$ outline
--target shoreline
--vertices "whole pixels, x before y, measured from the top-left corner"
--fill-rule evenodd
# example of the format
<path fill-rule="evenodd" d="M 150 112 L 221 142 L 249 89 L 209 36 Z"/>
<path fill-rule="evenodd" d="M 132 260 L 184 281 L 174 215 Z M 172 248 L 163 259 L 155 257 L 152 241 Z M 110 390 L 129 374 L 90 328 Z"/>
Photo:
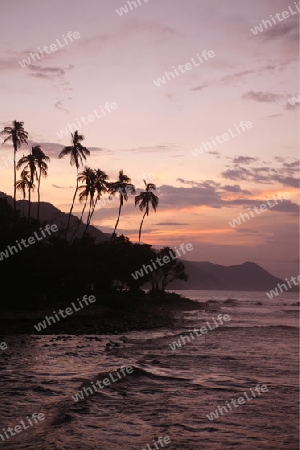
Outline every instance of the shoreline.
<path fill-rule="evenodd" d="M 96 304 L 92 305 L 92 309 L 88 308 L 83 309 L 66 318 L 48 326 L 44 329 L 38 331 L 34 326 L 45 319 L 45 315 L 51 315 L 54 309 L 58 307 L 63 308 L 68 302 L 58 303 L 54 303 L 45 308 L 31 311 L 19 310 L 1 310 L 0 327 L 0 335 L 30 334 L 31 335 L 53 335 L 68 334 L 77 335 L 90 334 L 94 335 L 117 334 L 122 334 L 127 332 L 148 330 L 162 328 L 173 328 L 179 319 L 174 316 L 181 314 L 179 312 L 203 309 L 202 305 L 192 300 L 180 296 L 174 293 L 166 293 L 161 299 L 150 295 L 134 298 L 131 303 L 125 302 L 120 304 L 118 299 L 118 304 L 110 307 L 104 304 Z"/>

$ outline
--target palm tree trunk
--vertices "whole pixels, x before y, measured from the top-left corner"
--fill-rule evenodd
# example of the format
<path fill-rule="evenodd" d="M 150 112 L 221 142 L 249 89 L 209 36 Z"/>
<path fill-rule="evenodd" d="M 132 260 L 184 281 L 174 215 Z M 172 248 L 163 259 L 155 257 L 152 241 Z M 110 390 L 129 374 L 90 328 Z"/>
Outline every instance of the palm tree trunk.
<path fill-rule="evenodd" d="M 14 145 L 14 215 L 16 212 L 16 157 L 17 149 L 15 143 Z"/>
<path fill-rule="evenodd" d="M 68 219 L 65 235 L 66 239 L 67 238 L 67 234 L 69 229 L 70 220 L 74 205 L 77 194 L 78 188 L 78 183 L 79 185 L 78 178 L 78 167 L 77 170 L 77 175 L 76 182 L 76 186 L 74 194 L 72 203 L 69 214 Z"/>
<path fill-rule="evenodd" d="M 29 200 L 28 209 L 28 218 L 30 221 L 31 215 L 31 188 L 27 189 L 29 190 L 28 199 L 29 199 L 28 202 Z"/>
<path fill-rule="evenodd" d="M 40 215 L 40 187 L 41 173 L 41 169 L 40 167 L 40 171 L 38 179 L 38 187 L 37 189 L 38 197 L 37 214 L 37 218 L 39 221 Z"/>
<path fill-rule="evenodd" d="M 90 206 L 90 210 L 88 215 L 87 222 L 84 232 L 82 236 L 82 238 L 86 235 L 88 228 L 90 225 L 91 219 L 95 210 L 95 209 L 97 202 L 97 197 L 93 204 L 93 200 L 91 197 Z"/>
<path fill-rule="evenodd" d="M 121 211 L 122 205 L 121 200 L 120 198 L 120 203 L 118 216 L 115 226 L 114 230 L 111 237 L 111 241 L 115 236 L 117 227 L 119 222 Z"/>
<path fill-rule="evenodd" d="M 139 244 L 140 242 L 141 236 L 141 232 L 143 224 L 144 219 L 147 213 L 147 210 L 146 210 L 143 216 L 140 227 L 139 232 Z"/>
<path fill-rule="evenodd" d="M 83 216 L 87 203 L 87 197 L 82 211 L 81 216 L 79 220 L 76 228 L 72 236 L 71 241 L 74 239 L 77 232 L 80 224 L 82 221 Z"/>

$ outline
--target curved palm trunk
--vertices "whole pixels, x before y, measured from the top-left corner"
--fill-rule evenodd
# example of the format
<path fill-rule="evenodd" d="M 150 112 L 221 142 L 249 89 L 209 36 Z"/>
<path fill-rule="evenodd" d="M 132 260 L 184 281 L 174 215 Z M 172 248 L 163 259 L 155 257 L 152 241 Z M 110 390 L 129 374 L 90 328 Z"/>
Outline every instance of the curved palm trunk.
<path fill-rule="evenodd" d="M 84 232 L 82 236 L 82 239 L 85 236 L 90 225 L 91 219 L 94 213 L 95 209 L 98 199 L 97 197 L 94 203 L 92 198 L 90 204 L 90 209 L 88 217 L 86 226 Z"/>
<path fill-rule="evenodd" d="M 139 232 L 139 242 L 140 244 L 141 234 L 142 228 L 144 220 L 145 217 L 147 213 L 147 208 L 143 216 L 140 227 Z"/>
<path fill-rule="evenodd" d="M 77 194 L 79 184 L 78 179 L 78 167 L 77 169 L 77 173 L 76 186 L 74 194 L 72 203 L 69 214 L 68 219 L 65 235 L 66 239 L 67 237 L 67 236 L 69 228 L 70 220 L 74 205 Z"/>
<path fill-rule="evenodd" d="M 115 237 L 117 228 L 119 221 L 122 207 L 122 203 L 120 198 L 120 203 L 118 216 L 115 226 L 114 230 L 111 237 L 111 240 Z"/>
<path fill-rule="evenodd" d="M 83 215 L 87 204 L 87 197 L 82 211 L 81 216 L 79 220 L 75 230 L 72 236 L 71 241 L 74 239 L 79 227 L 81 222 L 82 222 Z"/>
<path fill-rule="evenodd" d="M 38 184 L 37 191 L 38 197 L 37 214 L 37 218 L 39 221 L 40 215 L 40 188 L 41 172 L 41 167 L 40 170 L 38 178 Z"/>
<path fill-rule="evenodd" d="M 16 213 L 16 180 L 16 158 L 17 148 L 15 144 L 15 143 L 13 144 L 14 148 L 14 195 L 13 199 L 14 203 L 14 213 Z"/>
<path fill-rule="evenodd" d="M 93 197 L 90 197 L 89 211 L 88 212 L 87 218 L 87 222 L 84 230 L 82 236 L 82 238 L 86 235 L 88 228 L 90 224 L 91 219 L 93 212 Z"/>

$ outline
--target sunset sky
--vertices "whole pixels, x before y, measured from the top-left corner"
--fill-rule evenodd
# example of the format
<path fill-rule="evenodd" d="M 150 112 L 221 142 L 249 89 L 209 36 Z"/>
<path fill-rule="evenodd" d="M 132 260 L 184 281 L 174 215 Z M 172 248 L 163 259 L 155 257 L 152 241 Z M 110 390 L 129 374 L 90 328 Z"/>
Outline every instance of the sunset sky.
<path fill-rule="evenodd" d="M 253 261 L 280 277 L 298 276 L 298 183 L 299 104 L 293 106 L 287 101 L 299 93 L 299 12 L 255 35 L 250 31 L 262 21 L 286 10 L 290 4 L 297 11 L 293 1 L 279 0 L 150 0 L 121 16 L 115 11 L 126 4 L 125 0 L 87 0 L 83 2 L 64 0 L 46 2 L 39 0 L 2 0 L 0 23 L 1 45 L 1 103 L 0 120 L 1 130 L 15 119 L 21 121 L 30 135 L 29 145 L 21 148 L 19 156 L 27 153 L 33 145 L 39 144 L 51 158 L 48 178 L 42 183 L 42 199 L 65 211 L 69 210 L 75 184 L 76 170 L 70 166 L 68 157 L 59 161 L 57 157 L 63 147 L 70 144 L 70 135 L 59 138 L 60 131 L 78 120 L 81 126 L 77 128 L 85 137 L 84 144 L 92 153 L 86 165 L 104 170 L 113 181 L 121 168 L 139 188 L 144 177 L 156 184 L 160 203 L 157 211 L 145 219 L 142 241 L 158 246 L 192 243 L 195 250 L 187 255 L 190 260 L 205 261 L 227 265 Z M 142 215 L 131 197 L 123 210 L 118 231 L 136 242 Z M 276 196 L 280 192 L 289 194 L 290 198 L 233 229 L 227 222 Z M 215 56 L 158 87 L 153 81 L 181 65 L 189 63 L 205 50 L 214 52 Z M 118 204 L 117 199 L 95 213 L 92 223 L 105 232 L 111 232 L 116 220 Z M 1 191 L 12 195 L 13 169 L 6 159 L 12 144 L 2 145 L 0 160 Z M 79 33 L 80 37 L 24 67 L 19 62 L 46 46 L 63 41 L 69 31 Z M 229 128 L 236 135 L 195 158 L 192 153 L 199 145 L 227 132 Z M 107 102 L 117 104 L 118 108 L 86 125 L 80 119 L 99 112 Z M 251 128 L 234 132 L 241 122 L 251 122 Z M 81 211 L 79 203 L 75 207 L 76 214 Z"/>

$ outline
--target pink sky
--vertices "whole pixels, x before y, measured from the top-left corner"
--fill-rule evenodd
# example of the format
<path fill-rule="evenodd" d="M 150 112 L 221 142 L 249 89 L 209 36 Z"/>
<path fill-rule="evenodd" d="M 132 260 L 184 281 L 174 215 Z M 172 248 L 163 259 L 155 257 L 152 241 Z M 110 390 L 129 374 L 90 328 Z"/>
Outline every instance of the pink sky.
<path fill-rule="evenodd" d="M 287 101 L 299 93 L 299 14 L 295 14 L 257 35 L 250 31 L 262 21 L 284 11 L 294 3 L 281 0 L 204 1 L 200 0 L 149 0 L 120 17 L 115 11 L 127 3 L 123 0 L 88 0 L 84 2 L 62 1 L 42 2 L 38 0 L 1 0 L 1 18 L 1 129 L 15 119 L 23 121 L 34 145 L 40 144 L 51 158 L 48 178 L 42 185 L 42 200 L 50 202 L 65 211 L 69 209 L 75 183 L 75 169 L 70 167 L 68 159 L 58 160 L 57 156 L 62 147 L 69 144 L 69 136 L 59 138 L 58 133 L 68 125 L 101 109 L 108 102 L 118 104 L 118 109 L 85 125 L 79 130 L 85 137 L 84 143 L 92 152 L 86 164 L 105 171 L 113 181 L 121 168 L 140 187 L 140 179 L 151 174 L 161 201 L 157 212 L 146 218 L 142 240 L 157 246 L 192 242 L 195 251 L 189 253 L 189 259 L 230 265 L 252 260 L 280 277 L 298 276 L 298 181 L 299 105 L 291 106 Z M 280 193 L 289 192 L 290 199 L 233 229 L 228 222 Z M 124 207 L 118 230 L 136 242 L 141 215 L 131 199 Z M 163 74 L 189 62 L 205 50 L 214 52 L 215 56 L 158 87 L 153 82 Z M 80 37 L 67 45 L 22 68 L 19 61 L 42 48 L 63 39 L 69 31 L 78 32 Z M 213 150 L 194 157 L 192 151 L 200 145 L 239 126 L 241 121 L 251 122 L 252 127 L 216 146 Z M 116 201 L 94 213 L 93 224 L 106 232 L 111 232 L 116 219 L 118 203 Z M 0 159 L 1 191 L 12 194 L 13 167 L 4 167 L 4 160 L 11 149 L 10 145 L 2 147 Z M 27 147 L 22 147 L 18 155 L 29 152 Z M 77 203 L 75 213 L 81 209 Z"/>

